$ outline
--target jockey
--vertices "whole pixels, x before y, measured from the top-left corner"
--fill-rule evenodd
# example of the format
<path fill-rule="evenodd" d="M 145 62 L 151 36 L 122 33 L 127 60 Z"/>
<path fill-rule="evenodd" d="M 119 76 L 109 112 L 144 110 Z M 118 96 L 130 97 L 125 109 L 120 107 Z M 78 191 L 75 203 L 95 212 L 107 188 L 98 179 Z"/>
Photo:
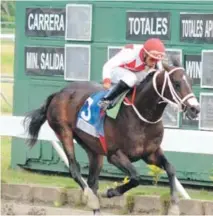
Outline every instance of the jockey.
<path fill-rule="evenodd" d="M 105 89 L 109 89 L 112 84 L 116 84 L 104 97 L 100 102 L 99 106 L 106 110 L 110 106 L 112 101 L 119 95 L 125 91 L 133 87 L 144 79 L 149 72 L 155 70 L 155 69 L 162 70 L 163 66 L 161 61 L 165 55 L 165 48 L 163 43 L 160 39 L 156 38 L 152 38 L 147 40 L 143 45 L 135 44 L 131 44 L 127 45 L 119 52 L 113 57 L 106 62 L 103 67 L 103 85 Z"/>

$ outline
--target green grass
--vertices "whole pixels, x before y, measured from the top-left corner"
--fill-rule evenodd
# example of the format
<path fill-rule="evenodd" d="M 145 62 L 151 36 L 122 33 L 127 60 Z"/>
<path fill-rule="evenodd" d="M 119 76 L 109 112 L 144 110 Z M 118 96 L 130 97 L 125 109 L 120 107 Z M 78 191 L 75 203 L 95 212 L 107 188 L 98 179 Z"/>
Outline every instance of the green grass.
<path fill-rule="evenodd" d="M 14 68 L 13 69 L 14 61 L 14 42 L 10 41 L 2 40 L 1 43 L 1 73 L 5 73 L 9 75 L 9 76 L 13 76 L 13 72 Z"/>
<path fill-rule="evenodd" d="M 35 184 L 43 184 L 43 185 L 68 187 L 72 188 L 73 187 L 77 187 L 77 184 L 70 178 L 66 177 L 62 177 L 51 175 L 52 176 L 48 175 L 37 174 L 35 173 L 22 170 L 14 170 L 10 168 L 11 154 L 11 138 L 9 137 L 1 137 L 1 151 L 2 155 L 1 160 L 1 171 L 2 181 L 4 182 L 17 184 L 21 183 L 26 184 L 30 183 Z"/>
<path fill-rule="evenodd" d="M 21 170 L 14 170 L 10 168 L 11 154 L 11 137 L 1 137 L 1 156 L 2 154 L 1 161 L 1 171 L 2 181 L 4 182 L 17 184 L 21 183 L 26 184 L 39 184 L 51 186 L 56 186 L 68 188 L 80 188 L 71 178 L 53 175 L 49 175 L 39 174 L 27 171 Z M 169 193 L 169 187 L 149 186 L 140 186 L 132 190 L 127 194 L 134 195 L 159 195 L 161 196 Z M 213 200 L 212 192 L 204 190 L 198 190 L 186 189 L 192 198 L 196 199 Z M 100 181 L 100 191 L 105 191 L 109 187 L 114 187 L 116 182 L 106 181 Z"/>
<path fill-rule="evenodd" d="M 1 40 L 1 73 L 5 74 L 9 76 L 13 76 L 14 54 L 14 42 L 5 40 Z M 12 113 L 13 99 L 13 83 L 1 83 L 1 90 L 0 88 L 1 96 L 1 113 L 6 114 L 10 114 Z"/>
<path fill-rule="evenodd" d="M 169 194 L 169 188 L 165 187 L 158 187 L 160 186 L 154 187 L 148 187 L 144 190 L 143 186 L 139 186 L 138 188 L 134 189 L 131 190 L 130 194 L 137 195 L 159 195 L 161 196 L 165 194 Z M 185 188 L 189 194 L 191 198 L 195 199 L 212 200 L 213 200 L 213 196 L 212 192 L 206 190 L 200 189 L 202 190 L 187 189 Z"/>
<path fill-rule="evenodd" d="M 14 34 L 15 32 L 15 28 L 2 28 L 1 31 L 2 34 Z"/>
<path fill-rule="evenodd" d="M 0 91 L 2 95 L 1 96 L 1 113 L 6 114 L 10 114 L 12 113 L 13 101 L 13 83 L 1 83 L 1 87 Z"/>

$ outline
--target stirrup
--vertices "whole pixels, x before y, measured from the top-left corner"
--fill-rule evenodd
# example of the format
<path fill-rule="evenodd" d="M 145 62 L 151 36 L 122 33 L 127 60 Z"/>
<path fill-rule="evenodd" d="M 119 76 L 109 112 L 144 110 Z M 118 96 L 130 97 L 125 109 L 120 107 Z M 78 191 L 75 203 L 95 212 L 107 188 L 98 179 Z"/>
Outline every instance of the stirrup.
<path fill-rule="evenodd" d="M 103 100 L 104 101 L 100 101 L 98 104 L 98 106 L 104 110 L 108 110 L 106 109 L 109 108 L 111 104 L 111 101 L 107 100 Z"/>

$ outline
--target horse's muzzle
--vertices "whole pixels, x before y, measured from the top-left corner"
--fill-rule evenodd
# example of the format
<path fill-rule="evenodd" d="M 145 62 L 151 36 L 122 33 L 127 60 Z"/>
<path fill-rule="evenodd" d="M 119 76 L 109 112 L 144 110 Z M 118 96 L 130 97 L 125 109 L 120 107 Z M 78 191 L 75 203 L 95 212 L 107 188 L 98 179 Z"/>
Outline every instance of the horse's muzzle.
<path fill-rule="evenodd" d="M 186 117 L 190 119 L 191 120 L 197 118 L 199 113 L 200 113 L 200 106 L 189 106 L 191 107 L 187 107 L 186 110 Z"/>

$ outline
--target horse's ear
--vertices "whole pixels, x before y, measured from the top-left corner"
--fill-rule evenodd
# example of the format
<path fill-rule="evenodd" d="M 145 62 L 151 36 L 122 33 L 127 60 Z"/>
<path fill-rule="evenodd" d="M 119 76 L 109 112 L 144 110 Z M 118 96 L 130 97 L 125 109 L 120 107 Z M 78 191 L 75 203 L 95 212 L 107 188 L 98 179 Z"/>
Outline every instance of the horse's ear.
<path fill-rule="evenodd" d="M 172 55 L 171 57 L 171 61 L 173 65 L 173 66 L 178 67 L 182 66 L 181 65 L 179 58 L 176 56 Z"/>
<path fill-rule="evenodd" d="M 166 59 L 162 61 L 163 66 L 164 68 L 167 72 L 171 70 L 171 64 L 169 67 L 169 60 L 171 61 L 172 65 L 172 66 L 177 67 L 181 67 L 181 64 L 179 58 L 176 56 L 172 55 L 170 58 L 170 59 Z"/>

